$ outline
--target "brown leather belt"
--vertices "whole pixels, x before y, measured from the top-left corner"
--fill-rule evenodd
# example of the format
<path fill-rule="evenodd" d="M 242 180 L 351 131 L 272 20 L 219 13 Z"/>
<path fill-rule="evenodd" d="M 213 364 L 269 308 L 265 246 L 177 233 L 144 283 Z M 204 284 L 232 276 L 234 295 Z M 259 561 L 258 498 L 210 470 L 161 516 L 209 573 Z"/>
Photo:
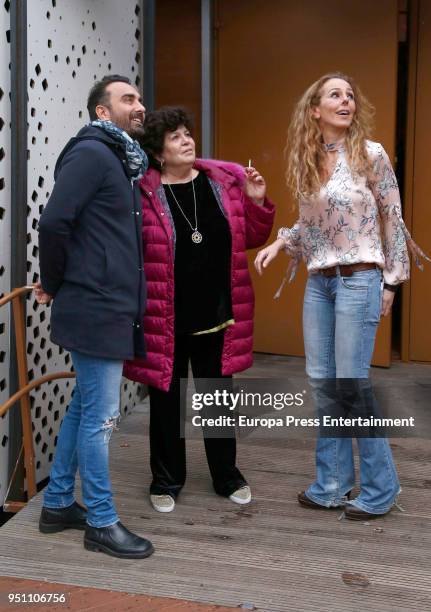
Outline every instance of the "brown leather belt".
<path fill-rule="evenodd" d="M 339 275 L 345 277 L 352 276 L 354 272 L 363 271 L 373 269 L 378 269 L 377 263 L 357 263 L 357 264 L 334 266 L 329 268 L 321 269 L 318 272 L 326 277 L 331 277 L 337 275 L 337 269 L 339 269 Z"/>

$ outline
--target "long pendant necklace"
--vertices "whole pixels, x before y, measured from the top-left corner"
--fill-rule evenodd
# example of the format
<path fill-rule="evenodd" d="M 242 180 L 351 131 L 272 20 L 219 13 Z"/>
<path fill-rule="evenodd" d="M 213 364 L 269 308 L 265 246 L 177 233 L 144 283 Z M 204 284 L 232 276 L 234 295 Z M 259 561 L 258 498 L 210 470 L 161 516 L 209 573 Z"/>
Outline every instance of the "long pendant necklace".
<path fill-rule="evenodd" d="M 185 214 L 178 201 L 169 183 L 167 185 L 174 200 L 185 220 L 186 220 L 192 231 L 191 238 L 193 242 L 197 244 L 201 242 L 203 238 L 201 233 L 198 231 L 197 214 L 197 207 L 195 191 L 193 177 L 192 179 L 192 187 L 194 204 L 195 226 L 194 228 L 192 224 L 188 218 Z"/>

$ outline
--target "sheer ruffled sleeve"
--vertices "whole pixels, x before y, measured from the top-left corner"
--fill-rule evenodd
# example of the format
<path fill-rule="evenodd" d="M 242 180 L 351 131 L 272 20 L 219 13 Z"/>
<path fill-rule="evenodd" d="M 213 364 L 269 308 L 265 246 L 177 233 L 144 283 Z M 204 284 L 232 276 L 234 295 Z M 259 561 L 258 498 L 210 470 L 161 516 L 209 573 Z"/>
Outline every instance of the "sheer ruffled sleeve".
<path fill-rule="evenodd" d="M 293 257 L 301 256 L 300 231 L 300 224 L 299 219 L 293 226 L 292 228 L 282 227 L 278 230 L 277 238 L 282 239 L 285 244 L 285 250 L 287 254 Z"/>
<path fill-rule="evenodd" d="M 302 252 L 300 236 L 300 223 L 299 220 L 291 227 L 293 228 L 281 227 L 278 231 L 277 238 L 284 240 L 284 249 L 287 255 L 289 255 L 292 259 L 290 261 L 281 285 L 274 296 L 275 300 L 279 298 L 282 290 L 286 282 L 291 282 L 295 276 L 300 262 L 302 258 Z"/>
<path fill-rule="evenodd" d="M 383 271 L 384 281 L 389 284 L 396 285 L 409 279 L 410 273 L 410 266 L 408 250 L 412 252 L 417 265 L 422 268 L 420 257 L 428 258 L 412 239 L 402 217 L 400 197 L 397 181 L 389 158 L 382 145 L 377 145 L 373 167 L 374 180 L 371 186 L 378 206 L 383 227 L 382 236 L 385 259 L 385 267 Z"/>

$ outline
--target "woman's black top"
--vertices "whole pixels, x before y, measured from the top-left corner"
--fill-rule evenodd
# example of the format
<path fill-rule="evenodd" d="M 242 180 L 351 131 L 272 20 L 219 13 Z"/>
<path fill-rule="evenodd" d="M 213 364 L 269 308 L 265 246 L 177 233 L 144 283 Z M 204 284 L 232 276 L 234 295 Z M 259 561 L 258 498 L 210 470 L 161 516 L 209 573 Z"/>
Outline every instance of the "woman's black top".
<path fill-rule="evenodd" d="M 194 182 L 197 216 L 197 229 L 202 235 L 202 242 L 194 243 L 191 238 L 193 231 L 182 214 L 172 195 L 170 188 L 193 228 L 195 227 L 194 203 L 192 182 L 164 185 L 164 189 L 170 208 L 176 231 L 174 278 L 175 276 L 175 333 L 194 333 L 212 329 L 232 319 L 231 290 L 230 274 L 231 266 L 231 237 L 229 225 L 217 201 L 207 178 L 203 172 L 199 172 Z"/>

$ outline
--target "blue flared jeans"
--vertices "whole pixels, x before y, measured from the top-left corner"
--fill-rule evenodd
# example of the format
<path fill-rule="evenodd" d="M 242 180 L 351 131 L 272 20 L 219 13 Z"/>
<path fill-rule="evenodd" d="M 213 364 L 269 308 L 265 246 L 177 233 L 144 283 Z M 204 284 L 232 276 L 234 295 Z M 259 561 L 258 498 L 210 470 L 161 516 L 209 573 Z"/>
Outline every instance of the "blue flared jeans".
<path fill-rule="evenodd" d="M 341 275 L 326 277 L 321 274 L 311 274 L 308 279 L 304 298 L 303 319 L 306 366 L 318 415 L 340 413 L 340 386 L 348 386 L 347 394 L 356 395 L 356 403 L 361 406 L 369 406 L 373 401 L 369 371 L 380 314 L 382 297 L 382 274 L 378 268 L 356 272 L 346 278 Z M 377 514 L 384 514 L 390 510 L 400 490 L 400 486 L 387 437 L 368 437 L 358 436 L 360 488 L 360 494 L 348 503 L 364 511 Z M 355 475 L 352 442 L 352 437 L 331 437 L 321 434 L 317 440 L 316 453 L 316 480 L 306 489 L 306 494 L 312 501 L 327 507 L 346 504 L 346 494 L 355 486 Z"/>
<path fill-rule="evenodd" d="M 90 356 L 75 351 L 71 353 L 76 376 L 76 384 L 73 396 L 61 426 L 57 443 L 57 447 L 48 485 L 44 493 L 44 506 L 51 508 L 61 508 L 70 506 L 75 500 L 74 494 L 76 473 L 79 468 L 82 487 L 82 496 L 88 512 L 87 522 L 94 527 L 106 527 L 119 521 L 113 502 L 109 472 L 109 443 L 112 432 L 119 419 L 120 388 L 123 364 L 122 360 L 115 360 Z"/>

